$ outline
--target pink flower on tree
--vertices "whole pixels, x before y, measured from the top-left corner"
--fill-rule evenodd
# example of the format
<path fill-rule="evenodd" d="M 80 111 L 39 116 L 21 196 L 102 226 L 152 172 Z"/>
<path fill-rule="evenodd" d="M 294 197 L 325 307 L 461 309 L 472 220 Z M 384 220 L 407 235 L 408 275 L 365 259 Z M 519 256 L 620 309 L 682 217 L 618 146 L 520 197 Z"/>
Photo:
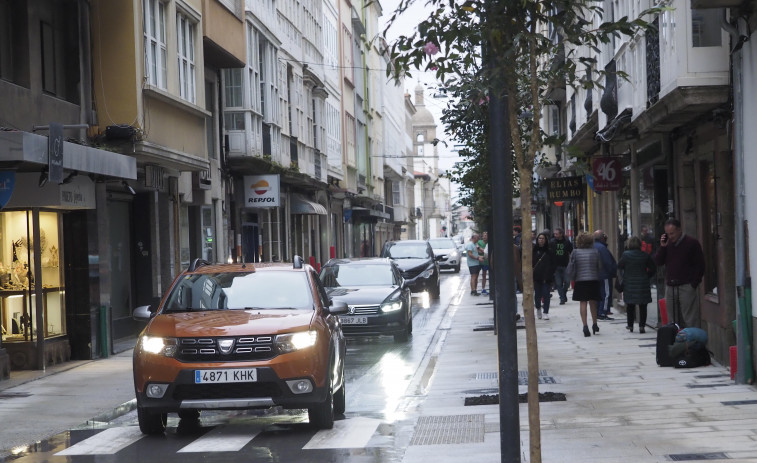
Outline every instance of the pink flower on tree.
<path fill-rule="evenodd" d="M 437 54 L 440 50 L 438 46 L 432 42 L 427 42 L 423 48 L 424 52 L 428 55 L 433 55 Z"/>

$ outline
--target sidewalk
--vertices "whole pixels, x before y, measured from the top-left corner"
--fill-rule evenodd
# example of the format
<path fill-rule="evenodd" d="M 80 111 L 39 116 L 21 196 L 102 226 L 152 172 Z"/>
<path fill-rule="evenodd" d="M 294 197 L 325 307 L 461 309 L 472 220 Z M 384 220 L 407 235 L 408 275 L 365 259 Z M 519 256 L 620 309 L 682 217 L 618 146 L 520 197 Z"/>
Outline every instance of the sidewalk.
<path fill-rule="evenodd" d="M 751 386 L 734 384 L 726 367 L 718 365 L 687 370 L 657 367 L 655 360 L 656 331 L 648 327 L 646 335 L 625 330 L 625 315 L 616 311 L 615 320 L 599 322 L 600 334 L 585 338 L 581 331 L 578 303 L 570 301 L 550 309 L 551 320 L 535 320 L 538 334 L 540 392 L 565 393 L 566 402 L 540 402 L 542 462 L 571 462 L 636 463 L 703 460 L 737 462 L 757 462 L 757 390 Z M 500 463 L 499 405 L 464 406 L 465 398 L 498 394 L 497 340 L 490 328 L 493 322 L 493 305 L 484 297 L 471 296 L 464 283 L 449 309 L 406 395 L 405 409 L 409 420 L 415 420 L 402 461 L 411 463 L 475 461 L 479 463 Z M 46 372 L 27 372 L 0 383 L 0 422 L 14 424 L 0 426 L 0 442 L 6 450 L 88 422 L 105 421 L 132 409 L 131 350 L 106 359 L 72 363 Z M 519 393 L 525 393 L 527 375 L 525 329 L 517 329 Z M 522 461 L 529 461 L 528 405 L 521 403 L 519 419 Z M 125 404 L 121 409 L 113 410 L 114 404 Z M 6 456 L 0 448 L 0 459 Z"/>
<path fill-rule="evenodd" d="M 655 358 L 656 331 L 647 326 L 646 334 L 626 331 L 625 314 L 613 308 L 615 321 L 599 321 L 600 333 L 587 338 L 583 336 L 578 303 L 569 300 L 567 304 L 552 306 L 549 320 L 536 320 L 539 354 L 539 392 L 565 393 L 566 402 L 540 402 L 541 452 L 543 462 L 571 462 L 636 463 L 698 460 L 738 462 L 757 462 L 757 390 L 752 386 L 734 384 L 726 367 L 716 364 L 691 370 L 658 367 Z M 498 369 L 496 338 L 491 331 L 476 331 L 492 320 L 493 306 L 465 291 L 460 304 L 450 308 L 449 331 L 441 347 L 427 397 L 417 409 L 422 417 L 457 416 L 469 424 L 466 436 L 457 439 L 463 444 L 410 446 L 405 454 L 404 463 L 467 461 L 475 455 L 475 462 L 500 463 L 499 405 L 464 406 L 464 398 L 498 393 L 497 373 Z M 518 328 L 519 393 L 527 392 L 526 332 Z M 529 462 L 528 404 L 520 404 L 521 461 Z M 476 428 L 483 436 L 483 442 L 476 442 Z M 647 322 L 654 327 L 655 317 Z M 522 298 L 519 294 L 519 313 Z"/>

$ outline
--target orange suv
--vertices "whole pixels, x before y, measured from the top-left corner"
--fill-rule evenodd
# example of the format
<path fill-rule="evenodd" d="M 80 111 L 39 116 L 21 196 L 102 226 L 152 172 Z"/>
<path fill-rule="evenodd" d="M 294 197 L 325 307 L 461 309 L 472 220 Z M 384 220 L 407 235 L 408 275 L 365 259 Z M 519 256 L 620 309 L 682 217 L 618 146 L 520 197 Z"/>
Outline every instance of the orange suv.
<path fill-rule="evenodd" d="M 197 419 L 201 410 L 222 410 L 264 408 L 279 406 L 288 409 L 307 409 L 311 424 L 318 428 L 329 429 L 333 427 L 335 413 L 344 414 L 346 401 L 344 372 L 345 340 L 337 314 L 347 314 L 347 304 L 330 300 L 313 268 L 296 255 L 293 264 L 212 264 L 198 260 L 177 277 L 157 307 L 143 306 L 134 310 L 133 318 L 147 322 L 134 350 L 133 367 L 139 426 L 144 434 L 164 433 L 168 413 L 175 412 L 183 419 Z"/>

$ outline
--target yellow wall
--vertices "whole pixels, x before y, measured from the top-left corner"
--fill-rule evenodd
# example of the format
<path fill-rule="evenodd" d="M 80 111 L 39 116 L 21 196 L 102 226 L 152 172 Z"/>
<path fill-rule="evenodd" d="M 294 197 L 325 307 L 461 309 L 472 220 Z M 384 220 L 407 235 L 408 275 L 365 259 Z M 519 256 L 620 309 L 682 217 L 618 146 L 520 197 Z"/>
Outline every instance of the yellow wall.
<path fill-rule="evenodd" d="M 141 86 L 142 58 L 141 11 L 134 9 L 141 2 L 97 0 L 92 2 L 92 13 L 93 86 L 99 129 L 102 133 L 107 125 L 124 124 L 139 125 L 138 108 L 138 92 Z M 135 31 L 139 31 L 139 35 L 135 37 Z"/>
<path fill-rule="evenodd" d="M 246 44 L 244 23 L 216 0 L 203 0 L 203 35 L 211 40 L 223 48 L 242 62 L 246 62 Z"/>
<path fill-rule="evenodd" d="M 150 142 L 183 152 L 198 157 L 207 158 L 205 125 L 204 118 L 198 116 L 183 109 L 156 99 L 147 97 L 145 101 L 145 123 L 144 128 L 146 139 Z"/>

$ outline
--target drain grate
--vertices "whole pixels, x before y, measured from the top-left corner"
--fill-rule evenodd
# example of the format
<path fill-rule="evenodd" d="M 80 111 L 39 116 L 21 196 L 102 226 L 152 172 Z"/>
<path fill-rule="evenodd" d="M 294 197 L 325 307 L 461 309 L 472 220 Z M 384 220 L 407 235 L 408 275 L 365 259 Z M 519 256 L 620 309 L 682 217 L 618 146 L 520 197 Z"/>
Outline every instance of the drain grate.
<path fill-rule="evenodd" d="M 735 401 L 725 401 L 721 402 L 721 404 L 726 405 L 752 405 L 757 404 L 757 400 L 739 400 Z"/>
<path fill-rule="evenodd" d="M 420 417 L 416 425 L 410 445 L 430 445 L 476 443 L 480 443 L 484 442 L 484 434 L 485 430 L 484 415 L 480 414 L 474 414 L 470 415 L 432 416 L 424 416 Z"/>
<path fill-rule="evenodd" d="M 710 388 L 719 387 L 730 386 L 730 384 L 724 383 L 722 384 L 687 384 L 686 387 L 691 388 Z"/>
<path fill-rule="evenodd" d="M 672 454 L 667 456 L 673 461 L 694 461 L 713 460 L 730 459 L 725 453 L 721 452 L 714 452 L 712 453 L 703 453 L 681 454 Z"/>
<path fill-rule="evenodd" d="M 497 372 L 488 372 L 484 373 L 476 373 L 475 375 L 475 379 L 478 380 L 488 380 L 495 379 L 499 378 Z"/>

